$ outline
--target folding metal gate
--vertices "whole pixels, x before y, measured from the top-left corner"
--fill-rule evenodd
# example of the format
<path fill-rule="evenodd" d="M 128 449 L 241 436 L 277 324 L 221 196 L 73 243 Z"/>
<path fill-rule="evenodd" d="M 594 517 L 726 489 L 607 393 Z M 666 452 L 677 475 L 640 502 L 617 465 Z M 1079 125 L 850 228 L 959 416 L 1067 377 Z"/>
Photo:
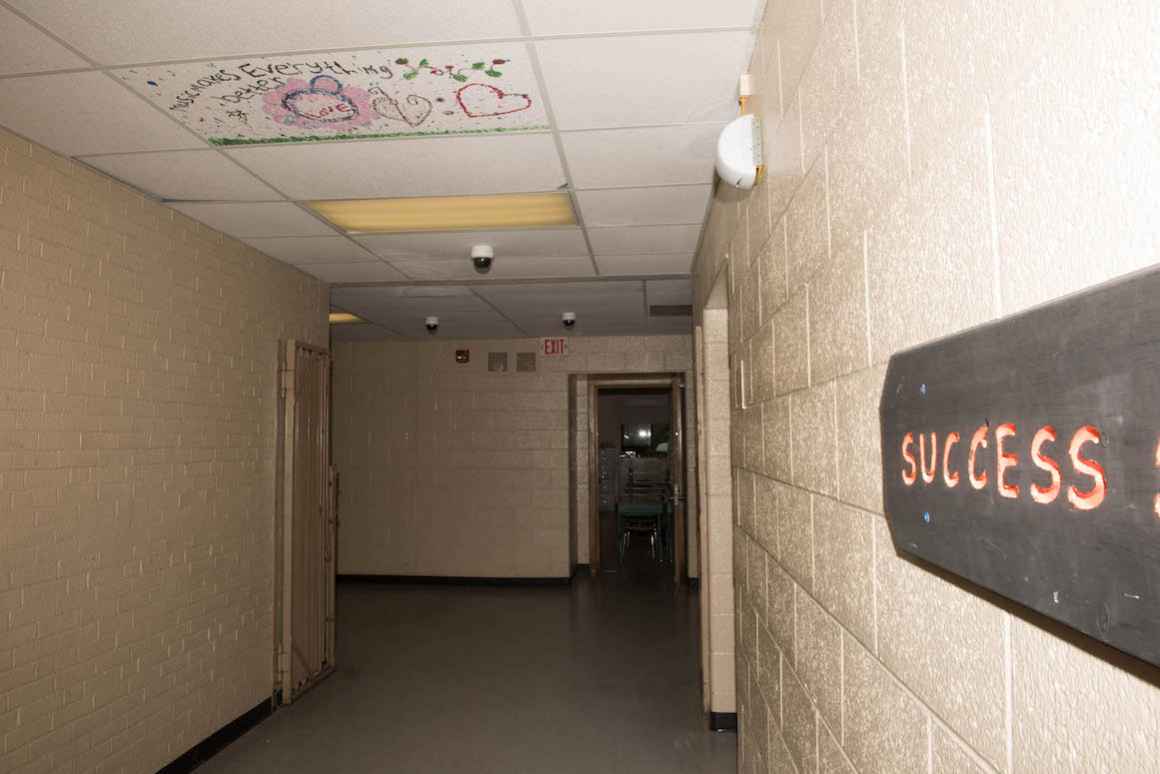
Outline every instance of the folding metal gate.
<path fill-rule="evenodd" d="M 330 461 L 330 353 L 292 340 L 285 343 L 281 375 L 281 416 L 277 544 L 278 554 L 276 623 L 278 640 L 277 687 L 281 689 L 281 701 L 288 704 L 331 672 L 334 666 L 335 544 L 336 540 L 335 477 Z"/>

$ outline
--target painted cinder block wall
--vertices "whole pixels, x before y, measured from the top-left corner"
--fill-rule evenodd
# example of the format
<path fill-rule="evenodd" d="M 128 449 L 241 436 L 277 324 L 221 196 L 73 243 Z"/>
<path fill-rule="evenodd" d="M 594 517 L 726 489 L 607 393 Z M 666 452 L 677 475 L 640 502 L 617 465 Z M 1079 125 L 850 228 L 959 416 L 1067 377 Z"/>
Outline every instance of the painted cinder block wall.
<path fill-rule="evenodd" d="M 719 189 L 695 270 L 698 306 L 703 306 L 720 270 L 727 273 L 733 384 L 737 679 L 742 772 L 1154 772 L 1160 770 L 1160 682 L 1156 671 L 972 588 L 940 577 L 896 556 L 882 512 L 877 411 L 885 364 L 893 352 L 1045 302 L 1154 263 L 1160 253 L 1160 72 L 1160 6 L 1150 0 L 1106 4 L 1079 0 L 787 0 L 768 3 L 752 62 L 771 175 L 750 193 Z"/>
<path fill-rule="evenodd" d="M 692 417 L 691 335 L 625 337 L 569 337 L 566 356 L 536 356 L 536 373 L 515 372 L 516 353 L 539 353 L 541 339 L 344 342 L 334 345 L 334 454 L 340 477 L 338 564 L 340 574 L 558 578 L 570 576 L 574 563 L 588 563 L 587 374 L 686 372 L 688 416 Z M 488 352 L 508 353 L 508 373 L 488 373 Z M 695 460 L 689 456 L 689 480 L 692 484 L 690 524 L 695 524 Z M 470 349 L 470 363 L 455 363 L 456 349 Z M 695 448 L 695 428 L 687 431 L 689 448 Z M 689 570 L 696 575 L 694 539 Z M 570 426 L 577 440 L 570 449 Z"/>
<path fill-rule="evenodd" d="M 272 693 L 275 451 L 279 338 L 292 337 L 327 346 L 327 291 L 322 284 L 81 165 L 0 130 L 0 771 L 153 772 Z"/>

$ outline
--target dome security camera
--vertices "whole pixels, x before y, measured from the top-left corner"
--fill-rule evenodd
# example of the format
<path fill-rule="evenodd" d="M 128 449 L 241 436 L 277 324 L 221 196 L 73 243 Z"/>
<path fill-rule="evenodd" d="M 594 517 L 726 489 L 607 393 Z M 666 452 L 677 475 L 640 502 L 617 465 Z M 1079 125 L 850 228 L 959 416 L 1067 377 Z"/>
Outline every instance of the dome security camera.
<path fill-rule="evenodd" d="M 565 312 L 562 316 L 562 324 L 567 328 L 571 329 L 576 323 L 576 314 L 572 312 Z"/>
<path fill-rule="evenodd" d="M 494 251 L 491 245 L 474 245 L 471 250 L 471 259 L 476 272 L 484 275 L 490 271 L 494 257 Z"/>
<path fill-rule="evenodd" d="M 439 318 L 436 316 L 428 316 L 425 321 L 425 327 L 429 333 L 434 334 L 437 330 L 439 326 Z"/>

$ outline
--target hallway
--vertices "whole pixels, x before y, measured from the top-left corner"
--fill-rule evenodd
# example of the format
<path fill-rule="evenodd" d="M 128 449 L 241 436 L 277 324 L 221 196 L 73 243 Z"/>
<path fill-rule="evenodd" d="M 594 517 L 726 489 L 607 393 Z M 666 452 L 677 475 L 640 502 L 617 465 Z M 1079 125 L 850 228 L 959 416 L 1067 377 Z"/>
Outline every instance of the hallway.
<path fill-rule="evenodd" d="M 664 577 L 630 571 L 594 578 L 579 576 L 570 586 L 480 587 L 346 583 L 339 585 L 339 671 L 295 705 L 278 712 L 199 769 L 206 772 L 476 772 L 480 774 L 518 772 L 641 774 L 648 772 L 733 772 L 736 768 L 736 734 L 710 732 L 701 706 L 697 644 L 697 596 L 686 591 L 675 593 Z"/>

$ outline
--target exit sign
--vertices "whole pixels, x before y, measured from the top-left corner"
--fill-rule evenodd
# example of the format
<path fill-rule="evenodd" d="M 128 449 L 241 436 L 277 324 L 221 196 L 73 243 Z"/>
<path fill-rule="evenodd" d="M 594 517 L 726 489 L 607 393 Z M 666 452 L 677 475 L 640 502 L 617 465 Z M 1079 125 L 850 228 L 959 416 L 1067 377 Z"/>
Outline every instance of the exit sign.
<path fill-rule="evenodd" d="M 554 338 L 544 338 L 542 341 L 542 352 L 544 356 L 561 356 L 566 354 L 566 338 L 560 337 Z"/>
<path fill-rule="evenodd" d="M 1102 287 L 892 357 L 881 402 L 884 503 L 895 548 L 1002 595 L 1146 661 L 1160 665 L 1160 337 L 1160 272 L 1155 271 Z"/>

